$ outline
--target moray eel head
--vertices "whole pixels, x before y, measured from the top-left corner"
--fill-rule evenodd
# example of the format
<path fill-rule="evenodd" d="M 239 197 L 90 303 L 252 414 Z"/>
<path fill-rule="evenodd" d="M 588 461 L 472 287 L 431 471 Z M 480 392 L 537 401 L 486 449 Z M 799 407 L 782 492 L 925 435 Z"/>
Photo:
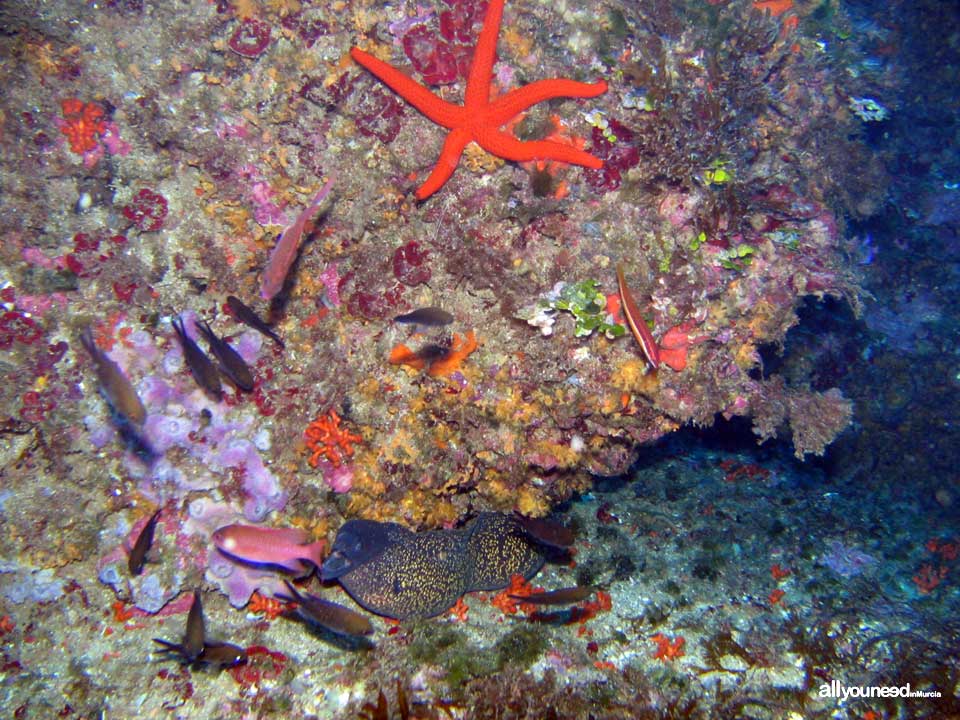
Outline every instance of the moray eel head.
<path fill-rule="evenodd" d="M 340 527 L 329 556 L 322 565 L 320 574 L 323 581 L 336 579 L 379 557 L 385 550 L 398 543 L 408 539 L 415 534 L 397 523 L 384 523 L 368 520 L 351 520 Z"/>

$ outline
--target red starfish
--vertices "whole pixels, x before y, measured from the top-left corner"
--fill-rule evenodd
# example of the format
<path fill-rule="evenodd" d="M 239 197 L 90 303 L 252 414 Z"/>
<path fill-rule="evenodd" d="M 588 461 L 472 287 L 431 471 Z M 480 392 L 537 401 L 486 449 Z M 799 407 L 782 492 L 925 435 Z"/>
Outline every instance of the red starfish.
<path fill-rule="evenodd" d="M 438 190 L 452 175 L 467 144 L 473 141 L 492 154 L 513 161 L 525 161 L 551 159 L 598 169 L 604 164 L 599 158 L 568 145 L 552 141 L 521 141 L 499 128 L 521 112 L 538 103 L 557 97 L 595 97 L 607 91 L 607 84 L 601 80 L 595 83 L 584 83 L 562 78 L 541 80 L 513 90 L 490 102 L 490 88 L 497 41 L 505 0 L 490 0 L 483 27 L 480 34 L 468 76 L 463 106 L 445 101 L 392 66 L 357 48 L 350 49 L 352 58 L 382 81 L 432 121 L 449 129 L 439 160 L 426 180 L 416 191 L 415 196 L 422 201 Z"/>

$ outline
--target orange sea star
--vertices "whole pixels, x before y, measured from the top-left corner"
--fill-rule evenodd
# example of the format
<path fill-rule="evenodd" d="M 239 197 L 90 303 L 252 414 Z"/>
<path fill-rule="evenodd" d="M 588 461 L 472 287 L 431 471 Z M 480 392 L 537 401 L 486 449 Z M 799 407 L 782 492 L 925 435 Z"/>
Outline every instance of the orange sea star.
<path fill-rule="evenodd" d="M 568 144 L 548 140 L 521 141 L 499 128 L 521 112 L 540 102 L 559 97 L 593 98 L 607 90 L 606 82 L 585 83 L 562 78 L 539 80 L 490 100 L 490 88 L 497 43 L 505 0 L 490 0 L 468 76 L 463 105 L 456 105 L 445 101 L 392 66 L 357 48 L 351 48 L 351 57 L 392 89 L 432 121 L 450 130 L 437 163 L 426 180 L 414 193 L 422 201 L 437 191 L 452 175 L 467 144 L 473 141 L 492 154 L 516 162 L 550 159 L 597 169 L 603 166 L 601 159 Z"/>

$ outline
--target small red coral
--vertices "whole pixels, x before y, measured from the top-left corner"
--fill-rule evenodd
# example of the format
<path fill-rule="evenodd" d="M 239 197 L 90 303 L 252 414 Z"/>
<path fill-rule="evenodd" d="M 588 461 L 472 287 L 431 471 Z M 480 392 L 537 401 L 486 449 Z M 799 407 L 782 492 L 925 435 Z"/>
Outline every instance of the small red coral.
<path fill-rule="evenodd" d="M 0 350 L 10 349 L 15 341 L 25 345 L 32 345 L 43 337 L 43 330 L 34 320 L 25 314 L 17 311 L 8 311 L 0 315 Z"/>
<path fill-rule="evenodd" d="M 491 600 L 491 604 L 506 614 L 516 614 L 518 609 L 524 612 L 536 612 L 537 606 L 514 599 L 518 597 L 526 597 L 536 593 L 544 592 L 543 588 L 532 586 L 521 574 L 514 574 L 508 587 L 494 596 Z"/>
<path fill-rule="evenodd" d="M 167 200 L 164 196 L 150 189 L 144 188 L 134 197 L 133 201 L 122 208 L 123 215 L 142 231 L 157 231 L 163 226 L 168 210 Z"/>
<path fill-rule="evenodd" d="M 476 36 L 476 27 L 481 23 L 486 12 L 486 2 L 465 2 L 461 0 L 443 0 L 448 8 L 439 13 L 439 34 L 425 24 L 414 25 L 402 38 L 404 52 L 415 69 L 422 75 L 424 83 L 428 85 L 445 85 L 467 78 Z"/>
<path fill-rule="evenodd" d="M 237 54 L 250 59 L 258 57 L 270 44 L 272 34 L 270 25 L 263 21 L 255 18 L 246 18 L 234 33 L 228 42 L 229 49 Z"/>
<path fill-rule="evenodd" d="M 614 119 L 609 119 L 606 133 L 614 137 L 615 141 L 611 141 L 600 128 L 594 127 L 592 131 L 593 153 L 603 160 L 603 166 L 598 169 L 588 169 L 583 172 L 589 186 L 597 192 L 606 192 L 615 190 L 621 186 L 623 174 L 640 162 L 640 152 L 634 140 L 635 134 L 631 129 Z"/>
<path fill-rule="evenodd" d="M 417 25 L 404 35 L 402 43 L 405 54 L 410 60 L 414 68 L 422 75 L 424 83 L 430 85 L 450 84 L 456 81 L 459 75 L 457 61 L 450 45 L 438 39 L 434 31 L 423 25 Z"/>
<path fill-rule="evenodd" d="M 106 124 L 103 119 L 104 111 L 102 107 L 95 103 L 85 103 L 75 98 L 68 98 L 61 102 L 63 121 L 60 127 L 61 133 L 66 136 L 69 141 L 71 150 L 76 153 L 81 154 L 92 150 L 97 147 L 99 135 L 106 129 Z"/>
<path fill-rule="evenodd" d="M 22 406 L 19 411 L 20 416 L 26 421 L 35 423 L 42 422 L 48 413 L 56 408 L 56 402 L 48 395 L 43 395 L 34 391 L 28 391 L 22 395 Z"/>
<path fill-rule="evenodd" d="M 314 468 L 318 467 L 321 458 L 325 459 L 335 467 L 339 467 L 345 457 L 353 456 L 353 444 L 363 440 L 362 436 L 352 433 L 340 427 L 340 418 L 334 410 L 330 410 L 326 415 L 319 417 L 310 424 L 305 431 L 306 445 L 312 452 L 308 462 Z"/>
<path fill-rule="evenodd" d="M 927 563 L 920 567 L 917 573 L 913 576 L 912 580 L 921 594 L 928 594 L 940 585 L 941 581 L 946 577 L 948 571 L 947 567 L 943 566 L 936 568 L 931 564 Z"/>

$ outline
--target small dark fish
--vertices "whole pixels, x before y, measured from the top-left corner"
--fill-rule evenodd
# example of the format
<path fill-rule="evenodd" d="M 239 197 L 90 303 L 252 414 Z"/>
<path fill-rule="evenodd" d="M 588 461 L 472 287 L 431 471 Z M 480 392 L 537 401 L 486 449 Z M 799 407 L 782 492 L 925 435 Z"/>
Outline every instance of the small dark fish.
<path fill-rule="evenodd" d="M 430 368 L 432 364 L 449 356 L 451 349 L 450 345 L 434 343 L 428 343 L 416 350 L 412 350 L 402 343 L 392 348 L 388 361 L 392 364 L 403 364 L 417 369 Z"/>
<path fill-rule="evenodd" d="M 96 373 L 102 392 L 115 413 L 130 423 L 138 427 L 142 425 L 146 417 L 146 411 L 130 380 L 126 377 L 117 364 L 98 348 L 89 327 L 84 329 L 80 336 L 81 342 L 91 356 L 96 367 Z"/>
<path fill-rule="evenodd" d="M 339 635 L 350 636 L 369 635 L 373 633 L 373 626 L 366 617 L 354 611 L 340 605 L 310 594 L 301 595 L 290 582 L 286 581 L 286 585 L 292 596 L 279 595 L 275 597 L 285 601 L 294 601 L 298 603 L 296 613 L 301 619 L 324 628 Z"/>
<path fill-rule="evenodd" d="M 196 588 L 194 592 L 194 600 L 188 615 L 183 644 L 185 654 L 193 660 L 203 652 L 206 641 L 205 623 L 200 589 Z"/>
<path fill-rule="evenodd" d="M 399 315 L 394 318 L 394 322 L 436 327 L 443 326 L 451 323 L 454 319 L 453 315 L 437 307 L 425 307 L 417 309 L 405 314 Z"/>
<path fill-rule="evenodd" d="M 215 365 L 189 336 L 185 330 L 182 319 L 176 317 L 172 322 L 173 326 L 176 331 L 181 344 L 186 362 L 197 384 L 218 402 L 222 399 L 222 388 L 219 373 Z"/>
<path fill-rule="evenodd" d="M 244 648 L 228 643 L 206 643 L 200 656 L 198 657 L 197 662 L 209 665 L 219 669 L 227 668 L 247 662 L 247 652 Z"/>
<path fill-rule="evenodd" d="M 206 647 L 205 625 L 200 590 L 195 588 L 194 595 L 194 600 L 188 615 L 184 637 L 181 643 L 174 643 L 155 637 L 154 641 L 164 646 L 163 652 L 179 655 L 183 663 L 187 664 L 199 661 Z"/>
<path fill-rule="evenodd" d="M 198 657 L 191 661 L 184 653 L 182 645 L 174 643 L 158 638 L 153 640 L 164 647 L 157 652 L 166 653 L 179 656 L 181 664 L 208 665 L 217 669 L 229 668 L 247 661 L 247 652 L 244 648 L 228 643 L 206 643 Z"/>
<path fill-rule="evenodd" d="M 132 576 L 137 576 L 141 574 L 146 561 L 146 556 L 152 545 L 156 525 L 161 512 L 159 508 L 150 518 L 141 531 L 130 552 L 128 560 L 128 568 Z"/>
<path fill-rule="evenodd" d="M 227 303 L 231 311 L 236 319 L 270 338 L 282 349 L 285 347 L 282 340 L 256 313 L 253 309 L 246 305 L 236 297 L 231 295 L 226 298 Z"/>
<path fill-rule="evenodd" d="M 563 549 L 573 545 L 576 537 L 574 531 L 563 525 L 542 519 L 526 517 L 516 513 L 514 517 L 528 535 L 536 541 L 546 546 Z"/>
<path fill-rule="evenodd" d="M 211 351 L 217 359 L 225 373 L 238 388 L 248 392 L 253 390 L 254 382 L 250 369 L 239 353 L 235 350 L 224 340 L 216 335 L 206 321 L 195 324 L 208 341 Z"/>
<path fill-rule="evenodd" d="M 509 595 L 510 598 L 516 601 L 538 605 L 565 605 L 578 603 L 590 597 L 597 589 L 592 586 L 576 586 L 547 592 L 537 593 L 527 596 Z"/>

